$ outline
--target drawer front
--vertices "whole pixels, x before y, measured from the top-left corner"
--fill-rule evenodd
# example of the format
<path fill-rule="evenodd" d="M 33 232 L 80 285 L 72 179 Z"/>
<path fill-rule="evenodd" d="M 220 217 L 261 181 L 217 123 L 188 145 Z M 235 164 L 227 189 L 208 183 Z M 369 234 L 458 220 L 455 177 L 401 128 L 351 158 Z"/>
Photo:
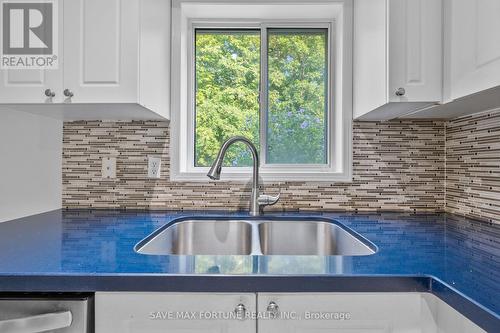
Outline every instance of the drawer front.
<path fill-rule="evenodd" d="M 72 333 L 85 333 L 92 332 L 92 300 L 86 298 L 70 300 L 66 299 L 36 299 L 24 298 L 20 299 L 12 298 L 7 299 L 0 299 L 0 332 L 19 333 L 32 332 L 30 333 L 43 332 Z"/>

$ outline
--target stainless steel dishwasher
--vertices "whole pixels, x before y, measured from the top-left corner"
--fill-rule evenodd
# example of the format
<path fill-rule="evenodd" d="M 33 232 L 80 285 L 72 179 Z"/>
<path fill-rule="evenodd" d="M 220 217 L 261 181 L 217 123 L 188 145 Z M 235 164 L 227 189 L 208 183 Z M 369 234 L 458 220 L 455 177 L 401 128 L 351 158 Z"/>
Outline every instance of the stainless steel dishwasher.
<path fill-rule="evenodd" d="M 49 294 L 36 296 L 28 294 L 20 295 L 0 295 L 0 333 L 31 333 L 46 332 L 69 333 L 86 333 L 93 332 L 93 295 L 77 295 L 73 296 L 63 295 L 53 295 Z"/>

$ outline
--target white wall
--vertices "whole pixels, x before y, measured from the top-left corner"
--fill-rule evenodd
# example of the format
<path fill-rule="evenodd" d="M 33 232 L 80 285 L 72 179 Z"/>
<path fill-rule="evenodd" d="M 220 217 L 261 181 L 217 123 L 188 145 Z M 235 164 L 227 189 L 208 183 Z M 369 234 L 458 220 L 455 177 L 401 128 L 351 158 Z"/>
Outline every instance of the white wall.
<path fill-rule="evenodd" d="M 0 112 L 0 222 L 47 211 L 61 208 L 62 202 L 61 198 L 62 192 L 62 121 L 17 111 L 6 110 L 2 108 Z"/>

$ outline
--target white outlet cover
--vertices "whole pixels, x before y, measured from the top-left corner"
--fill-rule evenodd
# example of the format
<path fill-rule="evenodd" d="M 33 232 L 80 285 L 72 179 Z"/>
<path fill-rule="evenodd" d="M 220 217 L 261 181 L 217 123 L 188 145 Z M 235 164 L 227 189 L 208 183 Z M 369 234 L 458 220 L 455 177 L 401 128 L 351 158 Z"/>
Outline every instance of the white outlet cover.
<path fill-rule="evenodd" d="M 159 157 L 149 156 L 148 159 L 148 178 L 150 178 L 159 179 L 161 174 L 161 158 Z"/>
<path fill-rule="evenodd" d="M 116 177 L 116 157 L 103 157 L 102 160 L 102 178 L 111 179 L 117 178 Z"/>

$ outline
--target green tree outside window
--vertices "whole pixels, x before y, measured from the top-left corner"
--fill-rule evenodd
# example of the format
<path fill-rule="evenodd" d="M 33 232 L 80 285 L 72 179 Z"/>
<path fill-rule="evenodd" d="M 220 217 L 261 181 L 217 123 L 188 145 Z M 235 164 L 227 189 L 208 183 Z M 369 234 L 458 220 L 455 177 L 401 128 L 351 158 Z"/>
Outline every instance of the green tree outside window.
<path fill-rule="evenodd" d="M 327 89 L 328 85 L 327 38 L 327 29 L 270 29 L 268 33 L 267 58 L 268 65 L 267 136 L 267 163 L 288 164 L 327 164 Z M 196 103 L 195 130 L 195 166 L 209 166 L 213 161 L 223 141 L 234 135 L 242 135 L 249 138 L 256 146 L 260 147 L 260 117 L 259 92 L 261 64 L 261 42 L 259 30 L 197 30 L 195 41 Z M 224 166 L 250 166 L 252 162 L 250 153 L 244 145 L 234 145 L 227 153 Z"/>

